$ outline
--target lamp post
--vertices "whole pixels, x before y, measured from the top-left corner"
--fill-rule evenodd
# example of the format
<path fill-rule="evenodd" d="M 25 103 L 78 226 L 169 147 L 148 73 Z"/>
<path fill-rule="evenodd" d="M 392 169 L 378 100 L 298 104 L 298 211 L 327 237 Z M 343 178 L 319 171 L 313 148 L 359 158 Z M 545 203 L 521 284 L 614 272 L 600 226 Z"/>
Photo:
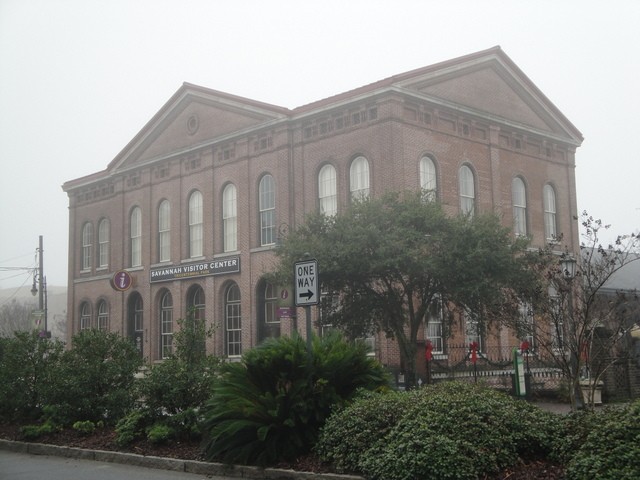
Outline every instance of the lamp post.
<path fill-rule="evenodd" d="M 573 389 L 576 409 L 581 410 L 583 407 L 582 390 L 578 381 L 579 369 L 578 370 L 579 361 L 577 348 L 581 345 L 577 337 L 577 327 L 575 321 L 575 313 L 573 309 L 573 281 L 576 275 L 577 263 L 574 257 L 567 253 L 563 254 L 560 260 L 560 264 L 563 276 L 568 285 L 568 291 L 569 319 L 572 336 L 575 344 L 570 346 L 571 352 L 570 366 L 572 374 L 576 377 L 572 379 L 573 385 L 570 387 Z"/>

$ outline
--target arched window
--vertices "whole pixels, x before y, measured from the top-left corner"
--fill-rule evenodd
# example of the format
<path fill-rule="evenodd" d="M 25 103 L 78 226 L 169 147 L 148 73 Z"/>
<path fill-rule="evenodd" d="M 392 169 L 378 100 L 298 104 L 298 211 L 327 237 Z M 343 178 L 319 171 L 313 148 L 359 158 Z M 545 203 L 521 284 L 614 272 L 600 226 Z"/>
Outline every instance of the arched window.
<path fill-rule="evenodd" d="M 204 321 L 205 317 L 205 299 L 204 290 L 199 286 L 195 286 L 190 289 L 188 303 L 189 308 L 193 310 L 193 315 L 195 320 L 200 320 Z"/>
<path fill-rule="evenodd" d="M 543 188 L 544 220 L 546 241 L 550 242 L 554 242 L 558 240 L 557 229 L 556 206 L 556 196 L 554 188 L 550 184 L 546 184 Z"/>
<path fill-rule="evenodd" d="M 98 330 L 108 331 L 109 325 L 109 313 L 107 304 L 105 300 L 101 300 L 98 304 L 98 309 L 97 326 Z"/>
<path fill-rule="evenodd" d="M 83 225 L 82 231 L 82 270 L 90 270 L 92 267 L 92 255 L 93 233 L 93 225 L 88 222 Z"/>
<path fill-rule="evenodd" d="M 107 268 L 109 263 L 109 257 L 110 225 L 108 219 L 103 219 L 99 222 L 98 229 L 98 242 L 99 254 L 98 252 L 99 266 L 101 268 Z"/>
<path fill-rule="evenodd" d="M 258 341 L 261 342 L 267 338 L 274 338 L 280 336 L 280 321 L 277 315 L 277 306 L 278 300 L 276 287 L 271 283 L 264 281 L 259 284 L 258 289 L 258 299 L 259 303 L 258 308 Z"/>
<path fill-rule="evenodd" d="M 170 205 L 169 201 L 165 199 L 160 204 L 158 210 L 158 262 L 166 262 L 170 261 L 171 255 L 171 243 L 170 220 Z"/>
<path fill-rule="evenodd" d="M 354 200 L 359 200 L 369 198 L 369 186 L 370 182 L 369 175 L 369 164 L 366 158 L 362 156 L 359 156 L 352 162 L 350 170 L 350 186 L 351 198 Z"/>
<path fill-rule="evenodd" d="M 337 177 L 335 168 L 331 165 L 328 164 L 323 166 L 319 173 L 318 178 L 319 206 L 321 214 L 329 216 L 337 215 Z"/>
<path fill-rule="evenodd" d="M 163 360 L 170 357 L 173 352 L 173 305 L 171 293 L 167 291 L 162 294 L 160 302 L 160 348 L 160 355 Z"/>
<path fill-rule="evenodd" d="M 223 191 L 223 199 L 222 203 L 223 215 L 223 247 L 225 252 L 236 251 L 237 249 L 237 194 L 235 185 L 231 184 L 228 184 Z"/>
<path fill-rule="evenodd" d="M 133 316 L 134 332 L 142 332 L 144 327 L 143 312 L 143 301 L 141 296 L 137 293 L 133 306 L 133 310 L 134 318 Z"/>
<path fill-rule="evenodd" d="M 275 244 L 275 185 L 273 177 L 268 174 L 262 177 L 259 186 L 259 205 L 260 243 L 262 246 Z"/>
<path fill-rule="evenodd" d="M 200 285 L 195 285 L 189 289 L 187 301 L 187 304 L 189 308 L 188 322 L 193 322 L 192 328 L 197 328 L 196 332 L 204 328 L 205 322 L 205 294 L 203 289 Z M 193 340 L 198 342 L 198 345 L 194 345 L 202 355 L 205 355 L 206 349 L 206 338 L 197 336 Z M 183 324 L 183 329 L 185 325 L 189 325 L 189 323 Z"/>
<path fill-rule="evenodd" d="M 225 327 L 226 349 L 226 354 L 230 357 L 236 357 L 241 356 L 242 352 L 241 331 L 242 326 L 241 311 L 241 295 L 238 285 L 234 283 L 227 288 L 225 296 Z"/>
<path fill-rule="evenodd" d="M 526 192 L 526 188 L 523 181 L 519 176 L 512 179 L 512 203 L 514 223 L 514 235 L 523 236 L 527 234 L 527 213 Z"/>
<path fill-rule="evenodd" d="M 201 192 L 195 190 L 189 197 L 188 211 L 189 233 L 189 258 L 201 257 L 203 254 L 203 198 Z"/>
<path fill-rule="evenodd" d="M 466 165 L 462 165 L 459 170 L 459 185 L 460 207 L 461 213 L 472 216 L 475 212 L 475 182 L 474 175 L 470 167 Z"/>
<path fill-rule="evenodd" d="M 131 212 L 130 223 L 131 256 L 131 266 L 136 267 L 142 265 L 142 219 L 141 210 L 139 207 L 135 207 Z"/>
<path fill-rule="evenodd" d="M 141 295 L 137 292 L 133 292 L 129 298 L 128 303 L 127 333 L 134 341 L 137 350 L 141 357 L 143 354 L 143 330 L 144 326 L 143 319 L 143 301 Z"/>
<path fill-rule="evenodd" d="M 435 164 L 432 158 L 428 156 L 423 156 L 420 161 L 419 169 L 420 179 L 420 185 L 428 200 L 433 201 L 437 200 L 437 181 Z"/>
<path fill-rule="evenodd" d="M 91 305 L 87 302 L 83 302 L 80 307 L 80 330 L 85 330 L 91 328 Z"/>

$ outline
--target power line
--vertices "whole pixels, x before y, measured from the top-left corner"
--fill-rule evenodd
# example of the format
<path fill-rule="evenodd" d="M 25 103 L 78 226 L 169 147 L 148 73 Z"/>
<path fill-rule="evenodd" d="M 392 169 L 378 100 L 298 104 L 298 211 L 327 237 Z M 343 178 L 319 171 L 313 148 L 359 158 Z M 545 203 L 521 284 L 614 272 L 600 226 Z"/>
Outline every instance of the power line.
<path fill-rule="evenodd" d="M 1 303 L 0 302 L 0 306 L 4 306 L 5 305 L 15 297 L 18 293 L 27 283 L 31 276 L 28 276 L 20 286 L 16 288 L 16 289 L 6 300 Z"/>

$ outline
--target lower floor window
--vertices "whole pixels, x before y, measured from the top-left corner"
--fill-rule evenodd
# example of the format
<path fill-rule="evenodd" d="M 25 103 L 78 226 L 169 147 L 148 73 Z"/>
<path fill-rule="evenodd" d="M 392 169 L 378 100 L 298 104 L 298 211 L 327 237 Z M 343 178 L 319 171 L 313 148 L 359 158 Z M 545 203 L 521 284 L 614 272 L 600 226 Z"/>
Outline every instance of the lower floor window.
<path fill-rule="evenodd" d="M 173 307 L 171 294 L 167 292 L 162 296 L 161 303 L 160 319 L 161 329 L 161 358 L 164 359 L 169 358 L 173 352 Z"/>

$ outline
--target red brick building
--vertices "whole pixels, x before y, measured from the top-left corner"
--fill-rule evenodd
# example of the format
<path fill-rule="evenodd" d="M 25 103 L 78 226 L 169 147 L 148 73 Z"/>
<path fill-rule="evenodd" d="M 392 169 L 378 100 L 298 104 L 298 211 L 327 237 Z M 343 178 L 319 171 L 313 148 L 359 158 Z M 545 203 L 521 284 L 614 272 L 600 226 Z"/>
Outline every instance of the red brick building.
<path fill-rule="evenodd" d="M 380 195 L 383 191 L 428 188 L 452 215 L 462 210 L 499 213 L 517 234 L 530 235 L 535 246 L 542 246 L 562 234 L 564 244 L 577 245 L 575 166 L 575 152 L 583 136 L 499 47 L 401 74 L 292 110 L 185 83 L 102 172 L 66 182 L 63 187 L 69 198 L 69 261 L 68 330 L 70 336 L 83 328 L 104 328 L 135 338 L 143 355 L 153 362 L 170 353 L 176 324 L 190 306 L 216 330 L 208 350 L 222 356 L 235 357 L 267 337 L 292 332 L 292 320 L 278 318 L 277 303 L 282 291 L 264 280 L 264 274 L 272 269 L 277 239 L 311 211 L 340 212 L 354 195 Z M 376 354 L 388 364 L 394 364 L 391 344 L 383 339 L 376 346 Z M 513 335 L 497 332 L 491 341 L 500 342 Z M 297 325 L 304 334 L 304 320 Z"/>

